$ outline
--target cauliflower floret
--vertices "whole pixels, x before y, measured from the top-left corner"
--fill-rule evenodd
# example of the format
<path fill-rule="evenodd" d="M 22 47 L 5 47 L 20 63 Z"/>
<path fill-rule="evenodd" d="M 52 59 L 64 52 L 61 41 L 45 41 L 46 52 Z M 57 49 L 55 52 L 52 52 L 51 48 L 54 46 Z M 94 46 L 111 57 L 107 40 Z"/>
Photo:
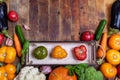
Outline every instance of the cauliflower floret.
<path fill-rule="evenodd" d="M 40 72 L 39 76 L 36 77 L 37 80 L 46 80 L 46 78 L 45 74 L 41 73 Z"/>
<path fill-rule="evenodd" d="M 31 69 L 27 72 L 25 76 L 25 80 L 38 80 L 36 78 L 37 76 L 35 75 L 40 73 L 39 72 L 38 68 L 33 68 Z"/>
<path fill-rule="evenodd" d="M 22 69 L 21 70 L 19 74 L 18 74 L 14 80 L 46 80 L 46 78 L 45 74 L 39 72 L 38 68 L 31 67 L 27 66 L 28 67 L 25 67 Z"/>
<path fill-rule="evenodd" d="M 23 68 L 22 68 L 20 72 L 14 79 L 15 80 L 26 80 L 24 78 L 27 72 L 32 68 L 35 68 L 32 66 L 28 66 L 30 67 L 27 66 Z"/>

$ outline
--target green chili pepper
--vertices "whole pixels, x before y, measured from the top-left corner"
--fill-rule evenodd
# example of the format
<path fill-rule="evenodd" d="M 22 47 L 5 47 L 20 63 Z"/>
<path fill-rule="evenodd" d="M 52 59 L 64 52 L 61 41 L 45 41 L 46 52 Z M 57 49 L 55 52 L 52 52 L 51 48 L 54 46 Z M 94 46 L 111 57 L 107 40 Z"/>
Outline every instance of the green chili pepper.
<path fill-rule="evenodd" d="M 28 52 L 29 47 L 29 43 L 31 43 L 27 40 L 26 40 L 23 45 L 23 48 L 21 52 L 22 53 L 21 60 L 21 61 L 22 66 L 25 62 L 25 57 Z"/>

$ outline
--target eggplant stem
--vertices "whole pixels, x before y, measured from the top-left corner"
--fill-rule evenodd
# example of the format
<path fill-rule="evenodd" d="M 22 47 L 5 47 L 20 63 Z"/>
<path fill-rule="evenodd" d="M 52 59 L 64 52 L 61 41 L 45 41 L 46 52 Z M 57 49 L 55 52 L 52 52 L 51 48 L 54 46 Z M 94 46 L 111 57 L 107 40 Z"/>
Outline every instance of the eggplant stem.
<path fill-rule="evenodd" d="M 0 3 L 4 2 L 4 0 L 0 0 Z"/>

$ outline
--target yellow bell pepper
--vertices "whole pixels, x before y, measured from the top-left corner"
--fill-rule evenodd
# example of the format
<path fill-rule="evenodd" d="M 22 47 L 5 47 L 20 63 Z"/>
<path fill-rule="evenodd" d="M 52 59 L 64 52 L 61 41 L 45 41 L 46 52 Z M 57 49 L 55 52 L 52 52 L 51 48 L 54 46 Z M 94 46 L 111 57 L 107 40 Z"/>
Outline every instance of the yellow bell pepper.
<path fill-rule="evenodd" d="M 16 51 L 14 47 L 2 46 L 0 49 L 0 62 L 11 63 L 15 61 L 16 57 Z"/>
<path fill-rule="evenodd" d="M 0 67 L 0 80 L 13 80 L 15 76 L 16 68 L 13 64 L 8 64 L 5 66 Z"/>
<path fill-rule="evenodd" d="M 53 51 L 51 55 L 54 59 L 55 58 L 61 59 L 67 57 L 67 52 L 64 50 L 66 49 L 64 49 L 60 46 L 59 45 L 57 46 L 53 49 Z"/>

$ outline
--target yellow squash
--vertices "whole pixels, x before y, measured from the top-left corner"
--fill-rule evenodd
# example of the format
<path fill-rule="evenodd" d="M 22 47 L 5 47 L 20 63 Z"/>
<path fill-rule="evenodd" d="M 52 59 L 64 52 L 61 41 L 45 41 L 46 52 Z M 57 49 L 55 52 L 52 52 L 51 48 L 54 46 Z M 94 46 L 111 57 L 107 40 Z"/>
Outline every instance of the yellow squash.
<path fill-rule="evenodd" d="M 16 71 L 16 67 L 12 64 L 8 64 L 5 66 L 0 67 L 0 80 L 13 80 L 15 76 Z"/>
<path fill-rule="evenodd" d="M 54 59 L 55 58 L 61 59 L 67 57 L 67 52 L 64 50 L 66 49 L 64 49 L 60 46 L 59 45 L 57 46 L 53 49 L 53 51 L 51 55 Z"/>
<path fill-rule="evenodd" d="M 0 49 L 0 62 L 11 63 L 15 61 L 16 57 L 16 51 L 14 47 L 2 46 Z"/>

